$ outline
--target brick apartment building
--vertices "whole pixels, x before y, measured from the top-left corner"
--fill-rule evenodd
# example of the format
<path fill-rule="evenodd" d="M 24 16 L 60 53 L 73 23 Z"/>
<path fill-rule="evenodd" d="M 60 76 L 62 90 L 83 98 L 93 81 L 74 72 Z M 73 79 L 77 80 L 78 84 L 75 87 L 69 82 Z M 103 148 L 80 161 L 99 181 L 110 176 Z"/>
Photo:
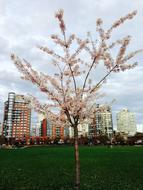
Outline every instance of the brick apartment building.
<path fill-rule="evenodd" d="M 26 100 L 25 99 L 23 95 L 16 95 L 15 93 L 11 92 L 8 95 L 8 100 L 5 102 L 4 107 L 4 111 L 3 130 L 3 135 L 7 138 L 14 138 L 18 140 L 28 139 L 30 137 L 30 133 L 31 115 L 31 110 L 29 106 L 29 102 Z"/>
<path fill-rule="evenodd" d="M 63 139 L 68 136 L 68 132 L 67 129 L 63 128 L 65 127 L 59 126 L 55 126 L 50 123 L 45 117 L 41 122 L 41 137 L 48 137 L 52 139 L 58 138 Z"/>

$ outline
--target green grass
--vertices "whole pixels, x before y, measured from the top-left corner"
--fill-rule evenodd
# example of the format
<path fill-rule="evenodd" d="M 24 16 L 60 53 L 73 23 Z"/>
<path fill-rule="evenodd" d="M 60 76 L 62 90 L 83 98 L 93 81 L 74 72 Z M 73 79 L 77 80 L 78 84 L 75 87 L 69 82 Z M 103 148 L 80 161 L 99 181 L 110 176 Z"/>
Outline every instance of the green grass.
<path fill-rule="evenodd" d="M 74 160 L 74 156 L 73 147 L 62 147 L 35 147 L 26 149 L 4 150 L 0 150 L 0 190 L 69 190 L 73 189 Z M 81 173 L 81 190 L 143 190 L 143 147 L 115 147 L 111 148 L 105 147 L 80 147 Z"/>

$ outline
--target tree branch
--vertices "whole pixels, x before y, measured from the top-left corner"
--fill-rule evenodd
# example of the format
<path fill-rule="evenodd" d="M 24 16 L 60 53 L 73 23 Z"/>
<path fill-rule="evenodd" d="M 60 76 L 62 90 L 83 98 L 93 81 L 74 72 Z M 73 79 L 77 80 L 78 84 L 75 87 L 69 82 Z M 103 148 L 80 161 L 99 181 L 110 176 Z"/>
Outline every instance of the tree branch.
<path fill-rule="evenodd" d="M 102 78 L 90 92 L 91 95 L 92 91 L 93 93 L 95 89 L 99 87 L 99 86 L 110 74 L 118 65 L 116 64 L 106 75 Z"/>

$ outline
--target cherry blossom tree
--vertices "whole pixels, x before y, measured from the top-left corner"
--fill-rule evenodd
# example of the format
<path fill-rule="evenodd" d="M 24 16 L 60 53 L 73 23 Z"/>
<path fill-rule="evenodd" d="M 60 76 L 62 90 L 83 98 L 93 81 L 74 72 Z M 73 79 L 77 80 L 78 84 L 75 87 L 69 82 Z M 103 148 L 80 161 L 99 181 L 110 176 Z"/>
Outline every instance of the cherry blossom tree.
<path fill-rule="evenodd" d="M 52 40 L 60 49 L 61 54 L 47 47 L 41 46 L 37 47 L 51 57 L 51 61 L 48 65 L 52 64 L 55 69 L 55 73 L 47 73 L 47 74 L 34 70 L 28 61 L 20 58 L 14 54 L 10 55 L 15 65 L 22 74 L 22 79 L 30 81 L 40 89 L 47 97 L 47 103 L 41 104 L 35 97 L 31 96 L 31 100 L 36 111 L 46 114 L 46 117 L 53 123 L 57 125 L 71 126 L 74 130 L 74 141 L 75 163 L 75 189 L 79 190 L 80 186 L 80 163 L 79 158 L 78 135 L 78 125 L 91 115 L 89 106 L 94 102 L 98 96 L 98 91 L 105 80 L 112 72 L 119 72 L 134 68 L 137 64 L 136 62 L 132 64 L 128 61 L 143 50 L 141 49 L 128 53 L 126 53 L 127 48 L 131 40 L 131 36 L 127 35 L 121 39 L 111 42 L 112 32 L 126 21 L 132 19 L 137 14 L 136 10 L 130 13 L 116 21 L 106 30 L 103 27 L 103 23 L 102 19 L 97 19 L 96 26 L 96 31 L 98 35 L 97 40 L 93 40 L 93 36 L 89 31 L 84 39 L 80 39 L 76 34 L 67 35 L 65 23 L 63 17 L 63 10 L 59 10 L 55 15 L 59 23 L 59 27 L 62 35 L 58 35 L 54 34 L 50 36 Z M 94 79 L 96 67 L 102 62 L 103 62 L 107 72 L 103 78 L 96 83 Z M 114 54 L 114 47 L 118 52 L 116 56 Z"/>

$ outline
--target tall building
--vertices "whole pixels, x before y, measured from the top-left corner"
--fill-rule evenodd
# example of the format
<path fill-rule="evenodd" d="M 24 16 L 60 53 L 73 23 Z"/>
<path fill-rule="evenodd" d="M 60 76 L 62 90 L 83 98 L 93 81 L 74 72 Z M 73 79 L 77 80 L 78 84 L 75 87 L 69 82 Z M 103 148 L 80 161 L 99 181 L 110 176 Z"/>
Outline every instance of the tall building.
<path fill-rule="evenodd" d="M 128 109 L 124 109 L 122 110 L 118 113 L 117 114 L 117 128 L 118 132 L 127 133 L 129 135 L 134 135 L 137 131 L 135 117 L 135 113 L 130 112 Z"/>
<path fill-rule="evenodd" d="M 40 136 L 43 137 L 48 137 L 52 139 L 54 139 L 58 137 L 59 138 L 64 139 L 68 134 L 68 130 L 63 127 L 64 126 L 56 126 L 51 123 L 48 119 L 44 118 L 43 120 L 42 118 L 41 125 L 41 132 Z"/>
<path fill-rule="evenodd" d="M 41 135 L 41 129 L 42 121 L 44 120 L 45 116 L 44 114 L 38 113 L 37 115 L 37 119 L 38 119 L 35 125 L 35 127 L 34 125 L 31 129 L 31 133 L 33 137 L 40 137 Z"/>
<path fill-rule="evenodd" d="M 59 138 L 63 139 L 68 136 L 69 136 L 69 129 L 63 126 L 57 124 L 53 124 L 48 118 L 47 119 L 45 114 L 38 114 L 38 121 L 37 125 L 40 126 L 40 135 L 38 136 L 43 137 L 47 137 L 52 139 Z"/>
<path fill-rule="evenodd" d="M 64 127 L 64 136 L 65 138 L 70 137 L 69 134 L 69 127 Z"/>
<path fill-rule="evenodd" d="M 53 126 L 52 129 L 52 137 L 53 139 L 58 138 L 64 139 L 64 127 L 62 126 L 63 127 L 59 126 Z"/>
<path fill-rule="evenodd" d="M 82 136 L 87 137 L 89 133 L 89 124 L 88 120 L 85 120 L 84 122 L 78 125 L 78 134 L 80 138 Z"/>
<path fill-rule="evenodd" d="M 37 137 L 41 136 L 41 131 L 40 127 L 36 124 L 32 126 L 31 125 L 30 136 L 33 137 Z"/>
<path fill-rule="evenodd" d="M 52 137 L 52 127 L 50 123 L 46 118 L 45 114 L 40 114 L 42 113 L 38 114 L 38 120 L 36 128 L 39 128 L 39 137 Z"/>
<path fill-rule="evenodd" d="M 41 124 L 41 136 L 43 137 L 47 137 L 47 119 L 46 118 L 44 119 L 43 120 Z"/>
<path fill-rule="evenodd" d="M 112 116 L 111 107 L 108 105 L 96 105 L 95 110 L 93 114 L 92 120 L 91 124 L 89 128 L 89 136 L 95 136 L 101 134 L 107 134 L 109 138 L 110 137 L 111 137 L 113 133 L 113 125 Z"/>
<path fill-rule="evenodd" d="M 15 93 L 11 92 L 8 95 L 8 99 L 5 103 L 4 107 L 4 111 L 3 130 L 3 134 L 6 138 L 10 138 L 12 137 L 21 140 L 24 138 L 29 138 L 30 134 L 31 115 L 31 110 L 29 106 L 29 101 L 25 100 L 24 96 L 22 95 L 16 95 Z"/>
<path fill-rule="evenodd" d="M 52 136 L 52 128 L 53 130 L 52 124 L 48 119 L 47 121 L 47 135 L 50 139 Z"/>

